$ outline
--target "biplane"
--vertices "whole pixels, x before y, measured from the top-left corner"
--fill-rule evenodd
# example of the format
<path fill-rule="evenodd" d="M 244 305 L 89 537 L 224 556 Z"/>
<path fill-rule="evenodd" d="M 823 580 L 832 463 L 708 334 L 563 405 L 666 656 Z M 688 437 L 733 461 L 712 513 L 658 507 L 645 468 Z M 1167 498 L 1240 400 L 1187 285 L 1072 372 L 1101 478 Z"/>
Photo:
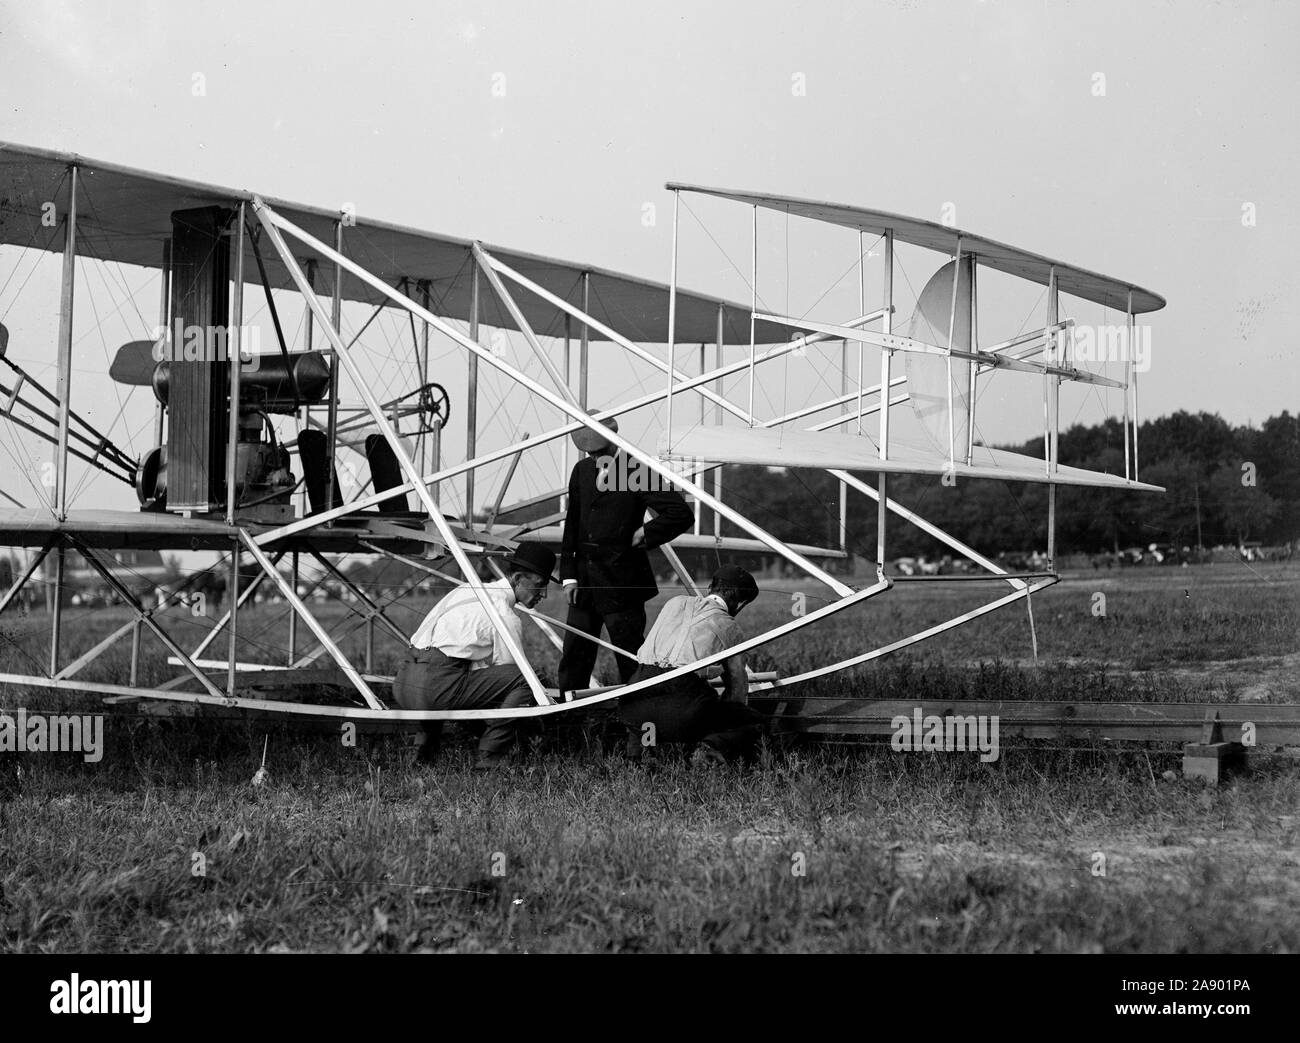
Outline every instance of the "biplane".
<path fill-rule="evenodd" d="M 0 604 L 2 613 L 48 559 L 53 573 L 48 670 L 0 672 L 0 690 L 27 686 L 326 719 L 399 722 L 555 715 L 596 705 L 855 612 L 909 578 L 886 572 L 888 523 L 916 526 L 971 564 L 964 573 L 920 579 L 991 582 L 1002 588 L 992 600 L 918 633 L 796 674 L 752 675 L 754 697 L 766 698 L 871 661 L 1024 599 L 1056 582 L 1055 495 L 1061 485 L 1160 493 L 1137 477 L 1137 375 L 1130 359 L 1116 376 L 1092 369 L 1073 350 L 1074 321 L 1061 310 L 1066 297 L 1112 308 L 1128 326 L 1166 303 L 1152 291 L 952 227 L 860 207 L 673 183 L 673 250 L 668 284 L 488 245 L 55 152 L 0 145 L 0 240 L 12 279 L 33 251 L 62 254 L 53 388 L 20 360 L 44 350 L 7 333 L 0 342 L 0 425 L 18 474 L 37 475 L 32 439 L 53 445 L 46 482 L 4 489 L 0 544 L 31 552 Z M 705 660 L 630 686 L 600 685 L 569 694 L 545 686 L 482 592 L 478 597 L 522 667 L 537 706 L 507 710 L 408 711 L 384 702 L 386 677 L 348 655 L 301 587 L 300 560 L 309 560 L 348 591 L 349 610 L 403 642 L 409 637 L 339 564 L 348 555 L 402 562 L 424 576 L 481 590 L 498 557 L 526 538 L 558 543 L 573 431 L 592 429 L 695 505 L 696 528 L 664 551 L 683 588 L 697 589 L 678 552 L 687 547 L 770 554 L 827 591 L 823 604 Z M 849 548 L 791 541 L 768 532 L 726 495 L 724 469 L 739 464 L 823 470 L 839 484 L 842 526 L 849 497 L 861 497 L 876 514 L 875 576 L 856 584 L 839 568 Z M 1048 493 L 1046 566 L 1015 572 L 889 495 L 898 475 L 1043 484 Z M 810 221 L 851 238 L 861 284 L 857 314 L 815 319 L 769 307 L 758 295 L 758 213 Z M 73 334 L 87 267 L 142 272 L 158 282 L 156 325 L 129 296 L 145 336 L 118 349 L 106 368 L 116 395 L 148 395 L 153 415 L 142 445 L 122 446 L 111 408 L 73 409 L 89 363 Z M 190 648 L 166 626 L 167 591 L 151 602 L 115 570 L 111 552 L 120 548 L 219 552 L 230 576 L 225 614 Z M 741 206 L 753 213 L 749 302 L 683 290 L 677 277 L 682 196 Z M 1066 466 L 1057 459 L 1061 387 L 1076 384 L 1109 389 L 1122 403 L 1124 473 L 1108 474 Z M 62 653 L 64 557 L 75 552 L 131 610 L 122 627 L 69 662 Z M 1023 382 L 1044 413 L 1042 458 L 987 446 L 976 436 L 980 390 L 991 381 Z M 977 277 L 991 271 L 1042 288 L 1046 304 L 1034 328 L 989 344 L 979 342 Z M 841 384 L 836 395 L 761 416 L 755 391 L 792 356 L 829 367 Z M 242 610 L 264 584 L 288 604 L 290 639 L 275 663 L 238 655 Z M 345 682 L 341 698 L 264 698 L 252 681 L 325 663 Z M 938 259 L 905 324 L 895 319 L 895 247 L 901 243 Z M 635 364 L 634 394 L 589 409 L 592 353 Z M 128 635 L 133 640 L 130 684 L 89 680 L 89 664 Z M 166 646 L 171 677 L 163 683 L 137 684 L 142 628 Z M 89 474 L 128 506 L 78 508 L 73 500 Z M 275 328 L 269 348 L 252 345 L 251 301 Z M 533 621 L 557 647 L 564 621 L 535 614 Z M 288 296 L 298 295 L 299 330 L 287 332 Z M 516 397 L 484 401 L 488 377 Z M 868 256 L 881 258 L 876 287 L 868 288 Z M 521 476 L 533 483 L 528 495 L 511 491 Z M 618 416 L 622 434 L 598 425 Z"/>

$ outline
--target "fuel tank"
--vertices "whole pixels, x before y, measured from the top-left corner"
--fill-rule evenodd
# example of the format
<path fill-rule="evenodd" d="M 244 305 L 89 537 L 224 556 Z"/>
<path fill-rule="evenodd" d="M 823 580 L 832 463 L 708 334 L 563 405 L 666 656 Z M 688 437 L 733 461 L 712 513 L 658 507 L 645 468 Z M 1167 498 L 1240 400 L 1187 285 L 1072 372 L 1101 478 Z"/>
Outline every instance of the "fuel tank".
<path fill-rule="evenodd" d="M 269 412 L 292 413 L 295 407 L 294 389 L 297 388 L 299 403 L 316 403 L 324 399 L 329 387 L 330 367 L 323 353 L 314 351 L 291 354 L 287 360 L 281 355 L 256 355 L 257 366 L 244 362 L 240 377 L 241 397 L 245 394 Z M 164 406 L 168 405 L 171 379 L 171 361 L 163 360 L 154 368 L 152 384 L 155 396 Z"/>

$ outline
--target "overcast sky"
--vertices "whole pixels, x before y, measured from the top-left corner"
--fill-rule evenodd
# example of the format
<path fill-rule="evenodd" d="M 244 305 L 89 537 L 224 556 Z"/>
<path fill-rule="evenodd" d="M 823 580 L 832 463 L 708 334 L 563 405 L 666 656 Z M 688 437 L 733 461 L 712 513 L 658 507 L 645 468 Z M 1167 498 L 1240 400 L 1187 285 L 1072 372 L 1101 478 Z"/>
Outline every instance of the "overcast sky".
<path fill-rule="evenodd" d="M 1293 331 L 1300 319 L 1294 278 L 1300 269 L 1298 5 L 1287 3 L 764 3 L 364 3 L 18 3 L 0 2 L 0 138 L 333 208 L 346 201 L 374 217 L 668 280 L 672 180 L 753 189 L 877 208 L 939 221 L 951 203 L 958 227 L 1137 283 L 1167 297 L 1168 307 L 1152 316 L 1152 363 L 1141 390 L 1144 417 L 1181 409 L 1217 411 L 1236 424 L 1299 407 Z M 773 218 L 766 226 L 760 292 L 800 314 L 844 274 L 853 236 L 839 228 L 845 254 Z M 683 226 L 682 281 L 744 301 L 748 290 L 692 219 Z M 695 200 L 690 203 L 734 261 L 747 262 L 744 208 Z M 1009 407 L 980 415 L 980 436 L 991 442 L 1033 437 L 1039 417 Z M 788 271 L 766 264 L 786 235 L 812 246 Z M 10 291 L 0 299 L 6 325 L 33 327 Z M 23 358 L 54 357 L 55 314 L 43 305 L 48 353 L 24 347 Z M 989 316 L 1020 326 L 1024 308 L 989 304 Z M 915 290 L 941 260 L 933 256 L 907 273 Z M 1081 398 L 1062 420 L 1098 421 Z M 13 248 L 2 248 L 0 277 L 15 263 Z M 656 205 L 659 219 L 647 227 L 645 204 Z"/>

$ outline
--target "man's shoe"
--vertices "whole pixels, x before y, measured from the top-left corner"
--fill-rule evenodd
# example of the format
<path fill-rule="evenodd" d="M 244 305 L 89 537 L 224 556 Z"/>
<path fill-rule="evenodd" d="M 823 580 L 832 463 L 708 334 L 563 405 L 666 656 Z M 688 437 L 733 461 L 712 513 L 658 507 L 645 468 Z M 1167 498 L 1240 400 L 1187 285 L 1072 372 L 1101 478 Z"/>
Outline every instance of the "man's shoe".
<path fill-rule="evenodd" d="M 511 758 L 509 754 L 486 754 L 480 751 L 477 755 L 473 767 L 474 772 L 487 772 L 508 769 L 511 765 Z"/>
<path fill-rule="evenodd" d="M 643 745 L 640 732 L 628 730 L 623 750 L 625 760 L 630 763 L 648 765 L 658 763 L 658 747 L 654 745 Z"/>
<path fill-rule="evenodd" d="M 443 722 L 426 722 L 420 738 L 420 744 L 417 749 L 415 760 L 416 765 L 427 766 L 433 764 L 436 760 L 440 751 L 443 734 Z"/>
<path fill-rule="evenodd" d="M 701 769 L 711 769 L 717 767 L 726 767 L 728 763 L 724 755 L 714 747 L 705 742 L 701 742 L 696 747 L 691 758 L 692 768 Z"/>
<path fill-rule="evenodd" d="M 625 762 L 631 765 L 638 765 L 644 767 L 653 767 L 662 763 L 659 752 L 657 747 L 642 747 L 638 745 L 635 749 L 631 747 L 625 750 Z"/>

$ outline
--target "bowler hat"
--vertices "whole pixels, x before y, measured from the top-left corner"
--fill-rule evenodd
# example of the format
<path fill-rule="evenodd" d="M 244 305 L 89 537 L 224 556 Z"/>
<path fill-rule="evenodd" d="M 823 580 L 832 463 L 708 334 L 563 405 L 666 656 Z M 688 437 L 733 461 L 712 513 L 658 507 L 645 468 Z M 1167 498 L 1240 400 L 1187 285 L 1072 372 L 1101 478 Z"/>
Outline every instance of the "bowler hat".
<path fill-rule="evenodd" d="M 597 452 L 610 447 L 609 441 L 591 429 L 584 427 L 572 434 L 572 440 L 579 450 L 583 452 Z M 616 418 L 610 417 L 598 422 L 613 432 L 618 432 L 618 423 Z M 595 411 L 588 411 L 590 416 Z"/>
<path fill-rule="evenodd" d="M 518 569 L 530 572 L 552 582 L 559 582 L 552 574 L 556 561 L 556 554 L 540 542 L 520 542 L 505 562 L 508 569 Z"/>

